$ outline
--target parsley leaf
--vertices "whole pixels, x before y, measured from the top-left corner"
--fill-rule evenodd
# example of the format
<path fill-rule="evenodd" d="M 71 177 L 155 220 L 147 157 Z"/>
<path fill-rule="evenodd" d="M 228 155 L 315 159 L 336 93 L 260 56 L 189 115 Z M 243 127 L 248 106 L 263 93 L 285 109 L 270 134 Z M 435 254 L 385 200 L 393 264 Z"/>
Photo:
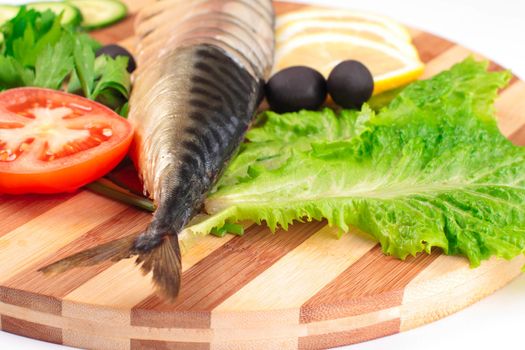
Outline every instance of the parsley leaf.
<path fill-rule="evenodd" d="M 119 112 L 126 113 L 126 105 L 130 91 L 130 76 L 127 70 L 128 57 L 117 57 L 116 59 L 106 56 L 95 58 L 95 52 L 100 48 L 100 44 L 85 33 L 77 32 L 75 28 L 64 28 L 61 23 L 62 15 L 57 16 L 51 11 L 39 12 L 22 7 L 17 16 L 0 27 L 0 36 L 4 36 L 4 40 L 0 47 L 0 90 L 24 86 L 35 86 L 54 89 L 64 89 L 70 92 L 82 95 L 90 99 L 96 100 Z"/>
<path fill-rule="evenodd" d="M 11 57 L 0 56 L 0 91 L 3 90 L 20 86 L 30 85 L 34 78 L 34 74 L 32 70 L 24 68 L 18 61 Z"/>
<path fill-rule="evenodd" d="M 127 73 L 128 58 L 123 56 L 119 56 L 114 59 L 107 57 L 105 66 L 104 65 L 101 77 L 97 84 L 93 93 L 93 97 L 96 98 L 105 91 L 112 90 L 119 93 L 126 98 L 129 98 L 130 82 L 130 78 L 129 73 Z"/>
<path fill-rule="evenodd" d="M 37 59 L 35 70 L 35 79 L 32 85 L 45 88 L 56 89 L 60 88 L 65 78 L 70 74 L 74 67 L 72 54 L 74 46 L 72 37 L 68 34 L 63 34 L 59 42 L 53 46 L 47 45 Z"/>
<path fill-rule="evenodd" d="M 79 80 L 84 96 L 88 98 L 92 98 L 92 91 L 94 83 L 95 67 L 95 54 L 87 41 L 85 36 L 80 36 L 76 38 L 74 54 L 75 70 L 77 76 Z"/>

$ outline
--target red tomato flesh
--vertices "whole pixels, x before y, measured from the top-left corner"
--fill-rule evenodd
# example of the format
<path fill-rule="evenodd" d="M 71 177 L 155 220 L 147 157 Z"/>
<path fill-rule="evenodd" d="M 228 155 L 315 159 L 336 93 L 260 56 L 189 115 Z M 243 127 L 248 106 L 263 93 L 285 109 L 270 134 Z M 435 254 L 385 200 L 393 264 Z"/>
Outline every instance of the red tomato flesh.
<path fill-rule="evenodd" d="M 17 88 L 0 93 L 0 193 L 10 194 L 71 192 L 101 177 L 113 169 L 125 156 L 132 140 L 133 130 L 129 122 L 108 108 L 98 103 L 79 96 L 58 91 L 38 88 Z"/>

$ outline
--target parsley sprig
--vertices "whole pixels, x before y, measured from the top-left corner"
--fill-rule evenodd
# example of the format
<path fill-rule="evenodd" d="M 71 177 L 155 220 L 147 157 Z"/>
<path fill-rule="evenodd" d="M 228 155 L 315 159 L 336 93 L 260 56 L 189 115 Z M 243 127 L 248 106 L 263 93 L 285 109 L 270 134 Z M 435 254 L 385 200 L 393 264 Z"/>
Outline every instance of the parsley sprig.
<path fill-rule="evenodd" d="M 119 56 L 115 59 L 105 55 L 95 57 L 96 51 L 101 45 L 86 34 L 81 32 L 76 28 L 64 27 L 61 23 L 62 15 L 55 15 L 52 11 L 39 12 L 22 7 L 17 16 L 0 27 L 0 33 L 4 38 L 0 45 L 0 91 L 16 87 L 31 86 L 67 91 L 81 95 L 104 104 L 118 112 L 126 112 L 130 89 L 130 76 L 127 71 L 128 57 Z"/>

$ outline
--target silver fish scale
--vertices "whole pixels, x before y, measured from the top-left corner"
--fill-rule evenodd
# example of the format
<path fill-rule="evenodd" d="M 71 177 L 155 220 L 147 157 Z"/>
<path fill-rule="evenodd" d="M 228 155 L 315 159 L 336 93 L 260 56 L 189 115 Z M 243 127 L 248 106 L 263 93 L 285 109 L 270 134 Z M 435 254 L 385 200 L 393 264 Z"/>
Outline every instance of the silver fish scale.
<path fill-rule="evenodd" d="M 200 43 L 210 43 L 223 47 L 233 59 L 243 66 L 256 77 L 264 78 L 273 64 L 274 34 L 274 16 L 271 1 L 267 0 L 206 0 L 189 1 L 171 0 L 160 1 L 144 10 L 139 14 L 136 23 L 136 33 L 141 39 L 137 47 L 137 58 L 139 65 L 139 69 L 147 68 L 151 62 L 168 53 L 176 47 L 192 45 Z"/>
<path fill-rule="evenodd" d="M 140 38 L 138 58 L 138 69 L 134 76 L 134 86 L 130 102 L 130 122 L 134 125 L 136 133 L 132 151 L 132 155 L 147 192 L 152 196 L 158 207 L 154 220 L 146 233 L 151 236 L 177 233 L 199 209 L 205 196 L 240 143 L 256 111 L 260 98 L 264 79 L 271 70 L 274 47 L 273 31 L 274 19 L 271 0 L 221 0 L 196 1 L 162 0 L 138 14 L 136 28 Z M 168 226 L 170 232 L 164 232 Z"/>

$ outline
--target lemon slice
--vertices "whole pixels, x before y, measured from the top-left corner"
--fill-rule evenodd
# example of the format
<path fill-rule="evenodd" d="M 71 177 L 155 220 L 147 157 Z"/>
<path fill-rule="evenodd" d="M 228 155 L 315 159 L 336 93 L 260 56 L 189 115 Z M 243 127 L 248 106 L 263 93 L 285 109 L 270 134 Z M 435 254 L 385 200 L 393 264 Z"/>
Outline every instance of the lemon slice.
<path fill-rule="evenodd" d="M 386 17 L 370 13 L 350 10 L 309 8 L 304 10 L 296 11 L 279 16 L 276 21 L 276 36 L 279 37 L 282 31 L 285 31 L 287 26 L 292 25 L 300 21 L 309 20 L 324 20 L 332 22 L 346 23 L 350 22 L 365 23 L 372 23 L 381 26 L 402 40 L 409 42 L 412 40 L 410 34 L 406 28 L 398 23 Z"/>
<path fill-rule="evenodd" d="M 278 45 L 276 51 L 274 72 L 291 66 L 302 65 L 308 66 L 317 70 L 327 77 L 335 66 L 343 60 L 352 59 L 357 60 L 366 65 L 373 75 L 375 85 L 374 94 L 398 87 L 416 79 L 422 74 L 424 66 L 417 56 L 408 55 L 384 43 L 353 35 L 327 32 L 329 33 L 308 34 L 296 35 Z"/>
<path fill-rule="evenodd" d="M 382 25 L 376 23 L 363 21 L 336 21 L 325 19 L 313 19 L 309 20 L 302 20 L 290 23 L 282 28 L 277 36 L 277 45 L 290 40 L 295 36 L 306 35 L 313 35 L 323 33 L 343 34 L 370 40 L 384 44 L 398 50 L 404 54 L 417 58 L 418 54 L 414 46 L 403 37 L 400 37 Z"/>

